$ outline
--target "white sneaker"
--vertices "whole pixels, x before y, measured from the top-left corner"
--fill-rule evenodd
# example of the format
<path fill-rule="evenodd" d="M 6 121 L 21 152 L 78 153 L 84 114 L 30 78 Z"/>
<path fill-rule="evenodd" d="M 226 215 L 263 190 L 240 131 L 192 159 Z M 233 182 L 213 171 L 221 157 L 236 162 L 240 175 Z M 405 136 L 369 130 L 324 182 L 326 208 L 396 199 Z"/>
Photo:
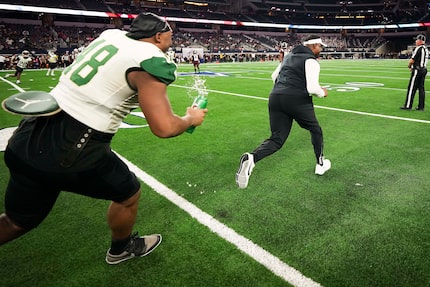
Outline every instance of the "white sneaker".
<path fill-rule="evenodd" d="M 323 159 L 323 165 L 319 165 L 317 162 L 315 169 L 315 174 L 320 175 L 322 175 L 331 168 L 331 164 L 330 160 L 326 159 Z"/>
<path fill-rule="evenodd" d="M 19 79 L 18 81 L 17 79 L 16 84 L 20 84 L 21 83 Z"/>
<path fill-rule="evenodd" d="M 240 161 L 240 165 L 238 170 L 236 174 L 236 183 L 238 184 L 239 188 L 246 188 L 248 184 L 250 175 L 251 175 L 252 171 L 255 166 L 254 160 L 254 156 L 249 153 L 245 153 L 241 156 Z"/>
<path fill-rule="evenodd" d="M 4 74 L 4 78 L 6 78 L 10 77 L 10 74 L 6 74 L 5 76 Z"/>

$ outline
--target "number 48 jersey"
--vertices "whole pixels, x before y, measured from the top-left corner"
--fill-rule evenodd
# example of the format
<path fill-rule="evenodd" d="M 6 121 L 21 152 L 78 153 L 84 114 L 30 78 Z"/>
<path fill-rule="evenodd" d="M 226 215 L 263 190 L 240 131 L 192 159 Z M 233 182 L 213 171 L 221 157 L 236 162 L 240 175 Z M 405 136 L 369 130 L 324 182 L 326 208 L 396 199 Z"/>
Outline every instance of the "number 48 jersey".
<path fill-rule="evenodd" d="M 176 65 L 167 59 L 165 54 L 158 47 L 153 44 L 132 39 L 126 36 L 126 32 L 115 29 L 105 31 L 95 40 L 78 56 L 77 60 L 64 71 L 57 86 L 50 92 L 63 110 L 79 121 L 96 130 L 107 133 L 116 133 L 123 119 L 129 114 L 130 110 L 139 106 L 136 91 L 130 87 L 127 81 L 127 73 L 131 71 L 142 70 L 147 72 L 162 82 L 168 85 L 176 79 Z"/>

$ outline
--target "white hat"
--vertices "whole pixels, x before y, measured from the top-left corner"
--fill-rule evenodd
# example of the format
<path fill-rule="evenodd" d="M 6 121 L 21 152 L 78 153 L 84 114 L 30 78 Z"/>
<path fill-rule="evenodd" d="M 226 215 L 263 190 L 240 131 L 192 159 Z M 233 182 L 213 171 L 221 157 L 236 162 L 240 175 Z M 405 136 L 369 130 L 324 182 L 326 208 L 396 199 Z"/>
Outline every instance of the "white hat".
<path fill-rule="evenodd" d="M 316 44 L 320 44 L 325 47 L 326 47 L 328 46 L 324 43 L 323 43 L 321 38 L 316 38 L 308 40 L 303 43 L 305 45 Z"/>

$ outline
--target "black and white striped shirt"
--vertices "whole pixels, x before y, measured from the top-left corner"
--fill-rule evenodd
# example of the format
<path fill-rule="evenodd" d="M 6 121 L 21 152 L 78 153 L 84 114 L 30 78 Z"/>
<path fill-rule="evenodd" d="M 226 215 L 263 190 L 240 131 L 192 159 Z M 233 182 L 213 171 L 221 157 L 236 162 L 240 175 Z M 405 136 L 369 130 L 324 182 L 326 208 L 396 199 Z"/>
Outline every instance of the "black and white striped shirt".
<path fill-rule="evenodd" d="M 417 46 L 413 51 L 411 59 L 412 57 L 413 61 L 414 59 L 413 68 L 418 69 L 426 68 L 427 66 L 428 59 L 429 55 L 429 52 L 426 46 L 424 45 L 419 45 L 421 46 Z"/>

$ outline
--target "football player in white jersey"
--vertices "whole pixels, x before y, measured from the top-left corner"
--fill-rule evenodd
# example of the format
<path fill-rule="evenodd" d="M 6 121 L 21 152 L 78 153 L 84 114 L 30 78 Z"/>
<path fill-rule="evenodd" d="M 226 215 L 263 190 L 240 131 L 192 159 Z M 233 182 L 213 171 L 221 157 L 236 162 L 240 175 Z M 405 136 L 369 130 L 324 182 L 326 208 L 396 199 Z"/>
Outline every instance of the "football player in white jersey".
<path fill-rule="evenodd" d="M 8 74 L 5 75 L 5 79 L 6 78 L 11 76 L 16 77 L 16 83 L 19 84 L 21 83 L 20 79 L 23 71 L 24 71 L 25 68 L 27 68 L 28 64 L 32 62 L 33 60 L 30 56 L 30 52 L 26 50 L 24 50 L 18 57 L 18 61 L 15 67 L 15 71 L 16 70 L 14 75 Z"/>
<path fill-rule="evenodd" d="M 107 264 L 116 264 L 132 258 L 146 256 L 161 243 L 161 234 L 142 236 L 132 232 L 137 213 L 140 194 L 140 183 L 124 162 L 110 149 L 110 143 L 124 118 L 135 108 L 140 107 L 153 134 L 162 138 L 178 136 L 192 126 L 199 126 L 203 121 L 208 109 L 187 107 L 184 116 L 174 114 L 167 95 L 167 86 L 176 79 L 176 65 L 167 60 L 165 53 L 172 44 L 172 30 L 164 19 L 152 13 L 141 13 L 133 21 L 129 32 L 114 29 L 106 30 L 86 48 L 77 60 L 62 73 L 58 84 L 51 92 L 62 110 L 54 115 L 25 118 L 9 141 L 4 157 L 11 176 L 6 192 L 5 212 L 0 215 L 0 245 L 17 238 L 40 224 L 49 213 L 61 191 L 67 191 L 94 198 L 112 201 L 106 214 L 111 233 L 111 245 L 105 257 Z"/>
<path fill-rule="evenodd" d="M 285 56 L 286 55 L 288 54 L 288 44 L 286 42 L 282 42 L 280 46 L 279 53 L 279 61 L 282 63 Z"/>
<path fill-rule="evenodd" d="M 84 52 L 84 48 L 86 47 L 82 46 L 81 47 L 73 49 L 72 54 L 72 62 L 74 62 L 82 52 L 83 50 Z"/>
<path fill-rule="evenodd" d="M 169 47 L 168 51 L 166 53 L 167 57 L 172 63 L 175 62 L 175 52 L 172 47 Z"/>
<path fill-rule="evenodd" d="M 69 53 L 70 52 L 66 50 L 64 54 L 61 57 L 61 62 L 63 63 L 63 67 L 65 68 L 71 64 L 72 60 L 72 55 Z"/>
<path fill-rule="evenodd" d="M 58 56 L 56 55 L 54 51 L 48 51 L 48 69 L 46 75 L 47 76 L 55 76 L 54 70 L 56 69 L 58 60 Z"/>

